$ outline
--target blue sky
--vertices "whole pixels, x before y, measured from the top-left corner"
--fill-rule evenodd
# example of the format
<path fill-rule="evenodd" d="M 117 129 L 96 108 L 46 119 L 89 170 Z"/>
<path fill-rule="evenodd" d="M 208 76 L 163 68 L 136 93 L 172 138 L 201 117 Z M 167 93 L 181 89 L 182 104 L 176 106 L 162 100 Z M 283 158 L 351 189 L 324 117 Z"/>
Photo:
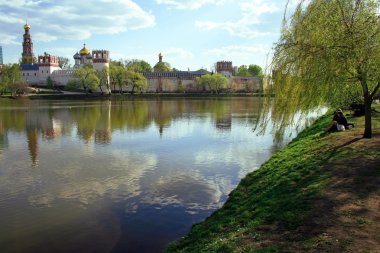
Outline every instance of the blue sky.
<path fill-rule="evenodd" d="M 72 60 L 72 56 L 86 44 L 89 49 L 105 49 L 110 50 L 112 59 L 142 59 L 148 62 L 153 66 L 158 60 L 158 53 L 163 52 L 164 60 L 170 63 L 172 67 L 183 70 L 204 68 L 211 69 L 215 62 L 223 60 L 232 61 L 234 66 L 257 64 L 264 68 L 274 43 L 278 40 L 286 1 L 282 0 L 100 0 L 85 1 L 75 0 L 0 0 L 0 44 L 3 48 L 4 63 L 15 63 L 21 57 L 23 28 L 27 18 L 30 24 L 35 56 L 47 52 L 53 55 L 64 56 Z M 294 6 L 296 0 L 292 0 L 290 5 Z"/>

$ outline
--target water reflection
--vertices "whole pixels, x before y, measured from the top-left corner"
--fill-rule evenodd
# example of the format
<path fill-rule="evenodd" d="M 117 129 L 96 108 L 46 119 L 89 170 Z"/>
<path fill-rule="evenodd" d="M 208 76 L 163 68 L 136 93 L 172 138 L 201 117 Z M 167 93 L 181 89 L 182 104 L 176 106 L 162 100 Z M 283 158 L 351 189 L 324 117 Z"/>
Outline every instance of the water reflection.
<path fill-rule="evenodd" d="M 253 122 L 258 111 L 258 100 L 244 103 L 237 99 L 191 100 L 180 99 L 174 100 L 159 100 L 110 101 L 91 103 L 69 102 L 67 105 L 59 101 L 53 102 L 41 101 L 37 102 L 33 101 L 24 101 L 20 104 L 15 102 L 11 103 L 2 101 L 5 106 L 0 112 L 0 118 L 2 123 L 0 131 L 4 137 L 8 131 L 26 132 L 29 151 L 32 164 L 38 165 L 38 154 L 39 138 L 48 139 L 54 139 L 64 135 L 70 135 L 75 128 L 77 137 L 87 144 L 93 142 L 97 144 L 112 144 L 112 134 L 115 130 L 128 131 L 142 131 L 150 127 L 153 122 L 162 138 L 166 129 L 170 128 L 171 123 L 178 118 L 187 118 L 195 116 L 204 117 L 210 115 L 214 123 L 215 128 L 221 131 L 231 131 L 233 114 L 244 112 L 245 117 L 249 116 Z M 236 115 L 234 120 L 246 120 L 240 115 Z"/>
<path fill-rule="evenodd" d="M 260 98 L 229 98 L 225 99 L 139 99 L 128 101 L 54 101 L 0 100 L 0 224 L 0 248 L 10 252 L 36 251 L 41 252 L 70 252 L 74 251 L 105 252 L 161 252 L 167 243 L 184 235 L 194 222 L 199 222 L 224 203 L 229 193 L 247 173 L 257 168 L 276 150 L 290 139 L 274 142 L 271 132 L 258 136 L 253 133 L 261 107 Z M 48 238 L 52 242 L 47 248 L 44 238 Z M 68 241 L 71 245 L 59 245 Z"/>

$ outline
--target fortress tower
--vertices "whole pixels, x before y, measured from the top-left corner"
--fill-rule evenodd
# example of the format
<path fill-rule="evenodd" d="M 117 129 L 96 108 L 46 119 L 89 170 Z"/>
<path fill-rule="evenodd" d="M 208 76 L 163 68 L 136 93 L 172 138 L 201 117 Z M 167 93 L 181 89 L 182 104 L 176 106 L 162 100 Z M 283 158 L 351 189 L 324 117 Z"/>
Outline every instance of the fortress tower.
<path fill-rule="evenodd" d="M 40 81 L 45 82 L 48 76 L 49 76 L 56 70 L 60 70 L 58 58 L 57 56 L 53 56 L 49 54 L 45 53 L 41 56 L 38 56 L 39 72 L 39 77 Z"/>
<path fill-rule="evenodd" d="M 234 70 L 231 61 L 220 61 L 222 62 L 217 62 L 216 65 L 217 65 L 216 68 L 217 73 L 218 73 L 227 77 L 227 78 L 231 78 L 233 76 Z"/>
<path fill-rule="evenodd" d="M 109 67 L 110 58 L 110 54 L 108 50 L 93 50 L 92 52 L 92 56 L 93 66 L 95 70 L 100 70 L 105 67 Z"/>
<path fill-rule="evenodd" d="M 23 38 L 23 42 L 22 47 L 23 45 L 22 60 L 22 64 L 34 64 L 35 62 L 35 60 L 33 50 L 33 44 L 32 39 L 30 33 L 30 27 L 27 22 L 24 26 L 25 34 L 24 32 Z"/>

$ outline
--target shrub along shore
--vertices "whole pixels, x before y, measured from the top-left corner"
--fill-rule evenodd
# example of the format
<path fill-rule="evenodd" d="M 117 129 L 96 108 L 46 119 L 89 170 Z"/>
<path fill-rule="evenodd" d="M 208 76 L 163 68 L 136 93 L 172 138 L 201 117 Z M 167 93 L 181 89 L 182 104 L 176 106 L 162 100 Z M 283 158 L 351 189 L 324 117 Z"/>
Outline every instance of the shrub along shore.
<path fill-rule="evenodd" d="M 286 147 L 278 152 L 258 170 L 248 174 L 230 194 L 229 198 L 222 208 L 218 210 L 203 222 L 194 225 L 189 233 L 179 241 L 169 245 L 167 252 L 337 252 L 380 252 L 380 189 L 380 114 L 373 112 L 373 139 L 362 139 L 364 128 L 364 117 L 348 118 L 354 122 L 356 127 L 348 131 L 326 134 L 322 131 L 328 126 L 332 117 L 330 113 L 320 117 L 314 124 L 303 131 Z M 379 112 L 380 106 L 375 106 Z"/>

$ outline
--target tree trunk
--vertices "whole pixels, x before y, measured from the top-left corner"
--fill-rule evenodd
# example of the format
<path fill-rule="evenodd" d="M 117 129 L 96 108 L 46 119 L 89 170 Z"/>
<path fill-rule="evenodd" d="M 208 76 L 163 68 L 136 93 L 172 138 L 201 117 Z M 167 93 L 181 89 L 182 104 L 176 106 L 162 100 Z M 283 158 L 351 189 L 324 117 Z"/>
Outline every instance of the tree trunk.
<path fill-rule="evenodd" d="M 371 116 L 371 112 L 372 98 L 367 94 L 364 99 L 365 113 L 365 128 L 363 137 L 366 138 L 371 138 L 372 136 L 372 131 Z"/>
<path fill-rule="evenodd" d="M 373 99 L 368 89 L 366 74 L 366 72 L 363 72 L 359 66 L 357 70 L 359 76 L 358 80 L 359 78 L 362 87 L 364 100 L 365 114 L 365 128 L 363 137 L 366 138 L 370 138 L 372 137 L 372 133 L 371 114 L 371 107 Z"/>

